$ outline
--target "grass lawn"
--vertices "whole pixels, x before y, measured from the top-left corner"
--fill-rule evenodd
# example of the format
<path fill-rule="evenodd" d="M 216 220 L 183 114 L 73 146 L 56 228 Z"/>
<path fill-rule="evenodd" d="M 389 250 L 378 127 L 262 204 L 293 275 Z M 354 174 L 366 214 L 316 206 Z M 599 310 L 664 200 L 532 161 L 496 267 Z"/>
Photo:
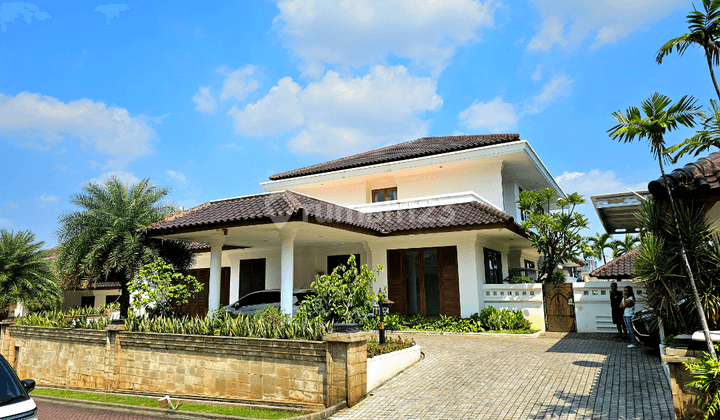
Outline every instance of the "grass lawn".
<path fill-rule="evenodd" d="M 129 396 L 117 395 L 95 394 L 64 390 L 48 389 L 36 388 L 30 395 L 46 396 L 73 399 L 121 404 L 133 406 L 149 407 L 158 408 L 158 403 L 156 398 L 135 397 Z M 276 419 L 294 417 L 304 415 L 301 413 L 295 413 L 264 409 L 258 409 L 225 407 L 187 403 L 183 403 L 180 407 L 178 411 L 218 414 L 263 419 Z"/>

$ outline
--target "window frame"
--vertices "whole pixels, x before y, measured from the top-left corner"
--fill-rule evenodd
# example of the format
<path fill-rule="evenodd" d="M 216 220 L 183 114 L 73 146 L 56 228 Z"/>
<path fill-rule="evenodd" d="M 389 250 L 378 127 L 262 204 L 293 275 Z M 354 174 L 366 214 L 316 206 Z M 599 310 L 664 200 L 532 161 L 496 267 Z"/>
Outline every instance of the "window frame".
<path fill-rule="evenodd" d="M 371 199 L 373 203 L 377 202 L 394 201 L 398 200 L 397 187 L 390 187 L 388 188 L 384 188 L 371 190 Z M 376 201 L 375 198 L 375 194 L 379 192 L 382 192 L 383 194 L 384 199 L 380 201 Z M 392 200 L 389 199 L 388 196 L 390 192 L 395 192 L 395 198 Z"/>
<path fill-rule="evenodd" d="M 503 284 L 502 259 L 502 253 L 493 249 L 483 247 L 483 251 L 485 272 L 485 284 Z M 490 269 L 489 260 L 489 256 L 494 253 L 497 257 L 497 269 Z"/>

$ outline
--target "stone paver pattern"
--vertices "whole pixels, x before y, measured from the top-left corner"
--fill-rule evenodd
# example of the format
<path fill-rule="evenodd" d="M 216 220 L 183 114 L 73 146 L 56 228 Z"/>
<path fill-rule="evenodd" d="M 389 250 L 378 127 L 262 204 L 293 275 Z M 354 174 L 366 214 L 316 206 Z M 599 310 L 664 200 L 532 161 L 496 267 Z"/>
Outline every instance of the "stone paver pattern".
<path fill-rule="evenodd" d="M 38 416 L 39 420 L 161 420 L 162 417 L 129 414 L 125 412 L 120 412 L 98 408 L 93 408 L 74 406 L 70 403 L 59 404 L 45 401 L 36 400 L 36 404 L 38 408 Z"/>
<path fill-rule="evenodd" d="M 657 353 L 643 346 L 633 349 L 627 348 L 628 343 L 609 334 L 583 334 L 545 333 L 539 337 L 439 335 L 409 335 L 423 348 L 424 358 L 375 390 L 362 402 L 333 416 L 336 420 L 355 419 L 640 419 L 674 419 L 671 391 Z"/>

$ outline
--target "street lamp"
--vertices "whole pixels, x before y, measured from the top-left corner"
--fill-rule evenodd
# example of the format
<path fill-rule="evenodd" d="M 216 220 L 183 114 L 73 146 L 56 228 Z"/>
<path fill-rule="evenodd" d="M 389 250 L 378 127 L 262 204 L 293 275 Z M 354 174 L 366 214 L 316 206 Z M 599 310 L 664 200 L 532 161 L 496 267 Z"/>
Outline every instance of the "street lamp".
<path fill-rule="evenodd" d="M 374 309 L 375 315 L 379 316 L 379 324 L 378 328 L 379 334 L 379 345 L 386 345 L 384 319 L 384 315 L 388 313 L 390 308 L 394 302 L 384 298 L 383 302 L 375 306 Z"/>

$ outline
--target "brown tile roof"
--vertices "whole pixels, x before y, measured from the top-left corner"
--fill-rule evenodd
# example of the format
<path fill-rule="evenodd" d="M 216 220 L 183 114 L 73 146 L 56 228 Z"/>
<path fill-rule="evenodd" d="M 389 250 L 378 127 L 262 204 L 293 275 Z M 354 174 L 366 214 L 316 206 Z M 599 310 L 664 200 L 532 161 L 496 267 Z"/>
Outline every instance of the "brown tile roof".
<path fill-rule="evenodd" d="M 521 234 L 525 234 L 510 215 L 490 206 L 476 202 L 368 213 L 362 213 L 358 211 L 290 191 L 284 191 L 210 202 L 160 221 L 148 227 L 148 236 L 158 236 L 181 231 L 199 231 L 212 229 L 218 226 L 229 227 L 238 226 L 252 222 L 259 224 L 286 222 L 295 215 L 295 220 L 309 221 L 309 217 L 314 218 L 313 222 L 326 223 L 363 229 L 364 233 L 380 236 L 420 230 L 479 226 L 505 228 L 511 229 Z M 203 247 L 199 244 L 192 247 L 199 248 Z"/>
<path fill-rule="evenodd" d="M 635 279 L 634 264 L 637 257 L 639 248 L 635 248 L 623 255 L 612 260 L 606 264 L 598 268 L 590 273 L 590 276 L 602 279 Z"/>
<path fill-rule="evenodd" d="M 270 176 L 270 180 L 279 180 L 346 169 L 396 161 L 482 147 L 510 142 L 519 141 L 519 134 L 489 134 L 483 135 L 446 136 L 440 137 L 426 137 L 370 151 L 339 159 L 278 174 Z"/>
<path fill-rule="evenodd" d="M 154 223 L 148 227 L 148 235 L 159 235 L 164 232 L 178 229 L 210 227 L 218 225 L 230 225 L 245 222 L 270 223 L 275 222 L 279 223 L 288 221 L 290 217 L 300 215 L 314 217 L 327 222 L 337 222 L 364 229 L 373 230 L 379 230 L 378 226 L 366 218 L 363 213 L 341 206 L 290 191 L 284 191 L 215 201 L 209 202 Z"/>
<path fill-rule="evenodd" d="M 673 194 L 677 193 L 682 196 L 685 195 L 706 194 L 711 190 L 720 190 L 720 152 L 713 152 L 709 156 L 701 158 L 695 162 L 688 164 L 681 168 L 676 169 L 667 175 L 669 184 Z M 648 191 L 656 198 L 663 198 L 667 196 L 664 183 L 662 177 L 648 183 Z"/>

